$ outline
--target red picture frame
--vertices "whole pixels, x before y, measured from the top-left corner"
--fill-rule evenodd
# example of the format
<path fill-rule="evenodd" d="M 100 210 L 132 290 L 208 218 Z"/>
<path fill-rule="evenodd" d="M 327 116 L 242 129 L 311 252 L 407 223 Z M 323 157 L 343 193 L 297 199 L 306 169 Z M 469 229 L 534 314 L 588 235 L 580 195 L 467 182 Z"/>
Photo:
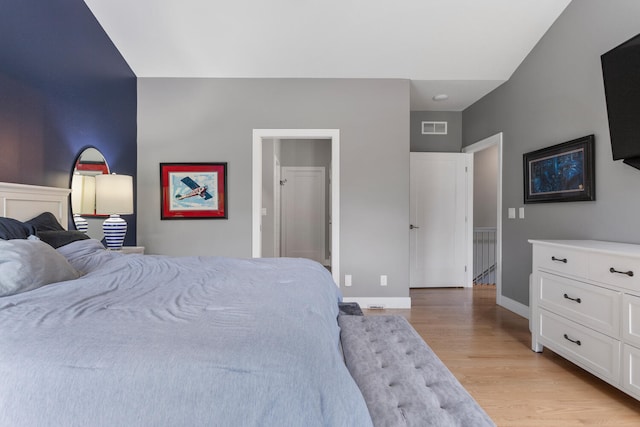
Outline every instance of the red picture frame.
<path fill-rule="evenodd" d="M 160 163 L 161 198 L 161 220 L 176 219 L 228 219 L 227 170 L 227 162 L 218 162 L 216 163 Z"/>

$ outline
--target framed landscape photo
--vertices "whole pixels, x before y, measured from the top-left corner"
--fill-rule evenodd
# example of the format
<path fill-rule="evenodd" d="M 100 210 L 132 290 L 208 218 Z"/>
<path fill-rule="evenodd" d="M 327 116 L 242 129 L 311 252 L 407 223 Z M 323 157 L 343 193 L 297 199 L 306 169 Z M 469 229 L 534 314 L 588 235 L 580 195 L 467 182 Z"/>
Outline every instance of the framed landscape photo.
<path fill-rule="evenodd" d="M 595 169 L 594 146 L 594 135 L 587 136 L 524 154 L 523 158 L 524 178 L 524 204 L 537 203 L 583 201 L 595 201 Z"/>
<path fill-rule="evenodd" d="M 227 178 L 227 162 L 221 163 L 160 163 L 161 198 L 161 219 L 227 219 L 228 211 Z"/>

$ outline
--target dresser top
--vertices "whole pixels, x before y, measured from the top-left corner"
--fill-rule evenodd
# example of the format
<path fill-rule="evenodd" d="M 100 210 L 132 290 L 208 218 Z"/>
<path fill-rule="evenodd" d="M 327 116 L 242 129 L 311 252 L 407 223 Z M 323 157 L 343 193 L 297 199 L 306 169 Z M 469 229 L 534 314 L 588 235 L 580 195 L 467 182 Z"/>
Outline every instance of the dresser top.
<path fill-rule="evenodd" d="M 636 244 L 623 243 L 603 241 L 593 240 L 537 240 L 531 239 L 527 241 L 534 245 L 562 247 L 587 251 L 613 254 L 618 255 L 635 256 L 640 257 L 640 245 Z"/>

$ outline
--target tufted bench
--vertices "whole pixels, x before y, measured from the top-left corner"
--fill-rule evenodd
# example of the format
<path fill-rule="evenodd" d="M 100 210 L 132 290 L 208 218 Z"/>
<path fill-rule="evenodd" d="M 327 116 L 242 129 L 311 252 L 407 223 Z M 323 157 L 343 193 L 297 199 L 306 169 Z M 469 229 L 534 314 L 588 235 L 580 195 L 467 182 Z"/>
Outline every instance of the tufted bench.
<path fill-rule="evenodd" d="M 496 426 L 488 416 L 407 321 L 402 316 L 358 316 L 340 315 L 338 319 L 346 364 L 363 394 L 375 427 L 422 426 Z"/>

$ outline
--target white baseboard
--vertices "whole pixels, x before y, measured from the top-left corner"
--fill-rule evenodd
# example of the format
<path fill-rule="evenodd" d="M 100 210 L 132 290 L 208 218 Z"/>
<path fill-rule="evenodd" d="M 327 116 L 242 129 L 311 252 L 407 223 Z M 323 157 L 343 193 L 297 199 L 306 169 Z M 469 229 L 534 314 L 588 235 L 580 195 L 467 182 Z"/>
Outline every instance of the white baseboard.
<path fill-rule="evenodd" d="M 356 302 L 364 309 L 373 308 L 396 309 L 411 309 L 411 297 L 344 297 L 343 302 Z M 529 318 L 529 307 L 507 297 L 501 296 L 497 302 L 498 305 L 519 315 L 527 319 Z"/>
<path fill-rule="evenodd" d="M 529 320 L 529 307 L 516 301 L 509 298 L 500 295 L 497 299 L 496 303 L 500 306 L 517 314 Z"/>
<path fill-rule="evenodd" d="M 343 302 L 356 302 L 364 309 L 374 308 L 393 309 L 411 309 L 411 297 L 344 297 Z"/>

